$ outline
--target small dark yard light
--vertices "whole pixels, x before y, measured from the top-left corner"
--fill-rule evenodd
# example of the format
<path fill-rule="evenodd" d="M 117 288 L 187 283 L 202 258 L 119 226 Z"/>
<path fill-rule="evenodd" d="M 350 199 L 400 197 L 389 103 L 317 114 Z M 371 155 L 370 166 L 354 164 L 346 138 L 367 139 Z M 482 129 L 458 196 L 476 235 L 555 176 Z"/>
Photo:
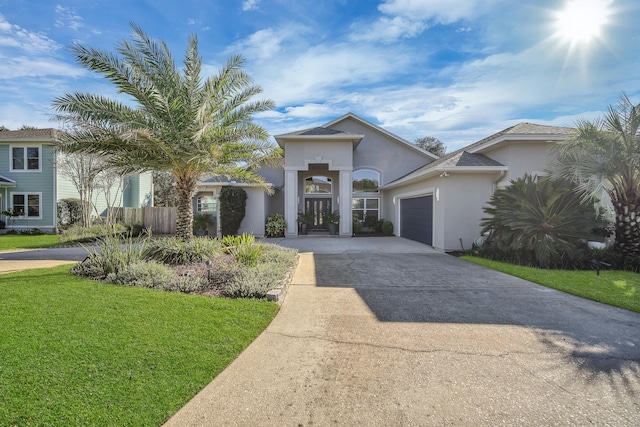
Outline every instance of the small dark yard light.
<path fill-rule="evenodd" d="M 205 263 L 206 268 L 207 272 L 207 279 L 210 279 L 210 275 L 212 268 L 212 264 L 210 260 L 206 260 Z"/>
<path fill-rule="evenodd" d="M 597 259 L 592 259 L 591 262 L 594 267 L 595 267 L 597 275 L 599 276 L 600 272 L 600 266 L 603 265 L 607 267 L 611 267 L 611 264 L 596 260 Z"/>

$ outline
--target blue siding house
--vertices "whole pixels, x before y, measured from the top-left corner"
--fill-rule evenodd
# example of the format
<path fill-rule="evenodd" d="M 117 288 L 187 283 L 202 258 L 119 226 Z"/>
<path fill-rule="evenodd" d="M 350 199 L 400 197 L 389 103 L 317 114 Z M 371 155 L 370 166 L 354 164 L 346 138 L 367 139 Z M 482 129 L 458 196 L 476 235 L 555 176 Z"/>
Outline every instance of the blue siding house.
<path fill-rule="evenodd" d="M 60 174 L 56 167 L 56 147 L 61 131 L 50 128 L 9 131 L 0 131 L 0 213 L 9 211 L 19 215 L 15 216 L 0 215 L 0 220 L 4 221 L 7 229 L 28 229 L 37 228 L 45 232 L 57 232 L 57 200 L 65 198 L 78 198 L 78 193 L 72 183 L 65 177 Z M 153 205 L 153 193 L 152 172 L 122 176 L 122 182 L 117 185 L 120 189 L 116 194 L 116 199 L 111 201 L 111 206 L 138 208 Z M 95 213 L 105 216 L 107 204 L 102 194 L 96 194 L 93 201 Z"/>
<path fill-rule="evenodd" d="M 1 218 L 9 229 L 26 229 L 37 228 L 46 232 L 55 232 L 57 227 L 56 208 L 57 203 L 56 186 L 55 150 L 57 130 L 53 129 L 34 129 L 32 130 L 6 131 L 0 132 L 0 211 L 12 211 L 19 216 L 9 216 L 3 215 Z"/>

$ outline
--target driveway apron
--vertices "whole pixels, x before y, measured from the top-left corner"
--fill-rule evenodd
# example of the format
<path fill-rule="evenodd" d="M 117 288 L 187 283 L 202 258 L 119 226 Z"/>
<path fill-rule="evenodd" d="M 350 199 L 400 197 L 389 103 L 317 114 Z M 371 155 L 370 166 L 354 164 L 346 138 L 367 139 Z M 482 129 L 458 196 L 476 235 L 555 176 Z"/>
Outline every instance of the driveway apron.
<path fill-rule="evenodd" d="M 506 425 L 638 425 L 640 418 L 640 315 L 573 296 L 481 267 L 401 238 L 303 238 L 282 240 L 281 244 L 301 248 L 300 262 L 283 306 L 271 325 L 229 366 L 165 425 L 172 426 L 306 426 L 347 425 L 351 426 Z"/>

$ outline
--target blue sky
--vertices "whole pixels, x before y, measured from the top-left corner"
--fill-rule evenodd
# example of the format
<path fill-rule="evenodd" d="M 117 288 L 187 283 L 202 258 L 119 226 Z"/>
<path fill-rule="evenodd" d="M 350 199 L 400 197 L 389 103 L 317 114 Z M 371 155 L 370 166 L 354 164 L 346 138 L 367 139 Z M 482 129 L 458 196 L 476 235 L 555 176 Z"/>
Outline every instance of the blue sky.
<path fill-rule="evenodd" d="M 206 73 L 213 74 L 228 57 L 239 52 L 246 56 L 246 69 L 264 90 L 263 97 L 274 99 L 278 108 L 256 117 L 273 135 L 321 125 L 350 111 L 406 139 L 431 136 L 441 139 L 451 151 L 522 121 L 570 127 L 577 117 L 596 118 L 625 90 L 634 102 L 640 102 L 640 3 L 635 0 L 518 0 L 385 0 L 381 1 L 329 0 L 216 0 L 210 1 L 138 0 L 0 0 L 0 124 L 14 130 L 21 126 L 58 127 L 50 121 L 52 99 L 67 92 L 78 91 L 118 96 L 106 80 L 79 67 L 67 47 L 75 42 L 112 51 L 117 41 L 131 37 L 130 21 L 137 24 L 153 37 L 166 40 L 178 61 L 183 55 L 188 35 L 197 33 Z"/>

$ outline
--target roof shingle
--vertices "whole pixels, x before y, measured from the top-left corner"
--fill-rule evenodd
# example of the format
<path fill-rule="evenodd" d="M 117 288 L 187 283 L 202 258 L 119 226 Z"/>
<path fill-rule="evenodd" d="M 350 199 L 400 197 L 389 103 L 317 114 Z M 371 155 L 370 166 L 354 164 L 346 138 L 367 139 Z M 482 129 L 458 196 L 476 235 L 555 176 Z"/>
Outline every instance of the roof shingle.
<path fill-rule="evenodd" d="M 57 140 L 61 131 L 53 128 L 47 128 L 45 129 L 29 129 L 10 131 L 0 131 L 0 141 L 9 140 L 27 140 L 31 139 L 36 140 Z"/>

